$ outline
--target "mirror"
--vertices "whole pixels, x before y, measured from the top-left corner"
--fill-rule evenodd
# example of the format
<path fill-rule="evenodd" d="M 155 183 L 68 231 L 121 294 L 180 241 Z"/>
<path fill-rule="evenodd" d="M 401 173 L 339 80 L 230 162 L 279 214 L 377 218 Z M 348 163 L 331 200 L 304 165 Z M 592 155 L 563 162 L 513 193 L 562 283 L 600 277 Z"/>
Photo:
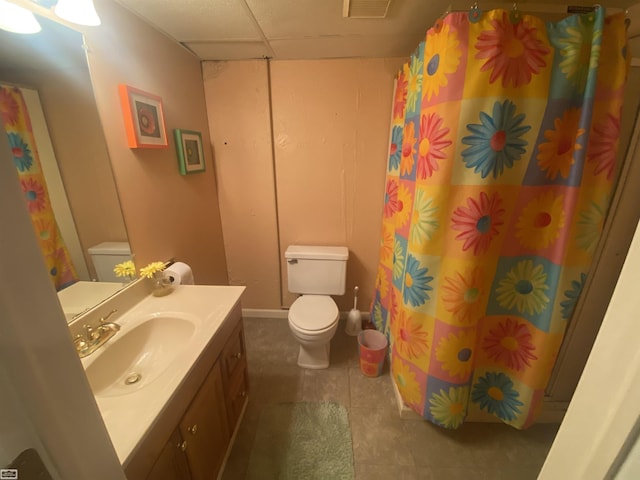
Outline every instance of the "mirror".
<path fill-rule="evenodd" d="M 112 295 L 124 285 L 120 278 L 108 274 L 113 266 L 101 267 L 99 258 L 90 254 L 113 252 L 128 248 L 128 239 L 101 124 L 94 98 L 82 34 L 48 19 L 38 17 L 43 31 L 32 35 L 15 34 L 0 30 L 0 83 L 19 88 L 28 110 L 37 152 L 46 181 L 55 217 L 68 250 L 79 281 L 59 291 L 59 298 L 68 320 Z M 114 264 L 131 255 L 124 252 L 124 256 L 102 257 Z"/>

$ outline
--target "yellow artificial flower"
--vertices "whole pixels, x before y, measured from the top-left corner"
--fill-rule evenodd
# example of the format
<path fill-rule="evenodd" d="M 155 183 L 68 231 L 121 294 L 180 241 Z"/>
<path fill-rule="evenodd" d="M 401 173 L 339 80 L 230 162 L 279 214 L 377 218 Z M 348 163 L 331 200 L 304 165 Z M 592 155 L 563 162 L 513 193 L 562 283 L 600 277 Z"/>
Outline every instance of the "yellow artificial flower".
<path fill-rule="evenodd" d="M 164 262 L 159 261 L 157 262 L 153 262 L 144 267 L 140 268 L 140 275 L 147 278 L 152 278 L 155 273 L 163 271 L 166 267 Z"/>
<path fill-rule="evenodd" d="M 134 277 L 136 274 L 136 269 L 134 263 L 130 260 L 125 261 L 125 262 L 115 265 L 113 271 L 117 277 Z"/>

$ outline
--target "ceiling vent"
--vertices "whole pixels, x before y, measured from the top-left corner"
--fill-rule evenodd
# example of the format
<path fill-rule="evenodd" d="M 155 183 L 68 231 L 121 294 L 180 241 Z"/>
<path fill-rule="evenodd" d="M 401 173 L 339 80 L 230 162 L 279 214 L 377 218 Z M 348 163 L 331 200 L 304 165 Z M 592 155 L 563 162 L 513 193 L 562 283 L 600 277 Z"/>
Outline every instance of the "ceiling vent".
<path fill-rule="evenodd" d="M 343 0 L 343 17 L 354 18 L 385 18 L 388 12 L 392 0 Z"/>

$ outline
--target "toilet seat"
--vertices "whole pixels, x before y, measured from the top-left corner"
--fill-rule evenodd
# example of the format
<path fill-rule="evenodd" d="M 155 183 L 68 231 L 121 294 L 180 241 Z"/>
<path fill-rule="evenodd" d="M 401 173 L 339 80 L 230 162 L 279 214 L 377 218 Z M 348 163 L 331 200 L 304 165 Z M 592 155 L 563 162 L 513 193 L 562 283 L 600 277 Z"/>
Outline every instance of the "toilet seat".
<path fill-rule="evenodd" d="M 302 331 L 313 332 L 319 332 L 327 329 L 337 322 L 339 316 L 339 312 L 337 306 L 331 297 L 327 295 L 303 295 L 294 301 L 289 310 L 289 321 L 298 329 Z"/>

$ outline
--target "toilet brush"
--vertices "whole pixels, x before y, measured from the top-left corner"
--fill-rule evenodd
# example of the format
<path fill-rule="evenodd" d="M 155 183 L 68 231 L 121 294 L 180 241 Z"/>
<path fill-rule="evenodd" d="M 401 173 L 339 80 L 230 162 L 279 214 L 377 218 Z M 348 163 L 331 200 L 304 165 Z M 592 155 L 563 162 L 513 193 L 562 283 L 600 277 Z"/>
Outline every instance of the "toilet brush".
<path fill-rule="evenodd" d="M 354 336 L 358 335 L 362 329 L 361 318 L 361 314 L 357 307 L 357 296 L 359 287 L 355 286 L 354 289 L 354 303 L 353 307 L 348 314 L 345 331 L 346 335 Z"/>

